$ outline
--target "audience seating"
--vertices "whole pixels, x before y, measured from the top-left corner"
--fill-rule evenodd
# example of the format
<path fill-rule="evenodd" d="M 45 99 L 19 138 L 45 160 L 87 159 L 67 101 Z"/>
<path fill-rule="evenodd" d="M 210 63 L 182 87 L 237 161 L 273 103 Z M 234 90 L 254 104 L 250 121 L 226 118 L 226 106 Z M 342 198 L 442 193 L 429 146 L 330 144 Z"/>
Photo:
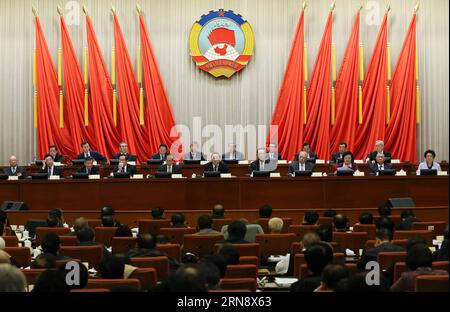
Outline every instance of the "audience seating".
<path fill-rule="evenodd" d="M 137 242 L 137 238 L 133 237 L 113 237 L 111 241 L 112 253 L 114 254 L 118 254 L 122 253 L 126 254 L 130 249 L 136 248 Z"/>
<path fill-rule="evenodd" d="M 367 240 L 367 236 L 368 236 L 367 232 L 334 232 L 333 235 L 333 241 L 336 242 L 338 247 L 352 250 L 357 255 L 359 255 L 359 251 L 360 249 L 364 249 Z"/>
<path fill-rule="evenodd" d="M 256 243 L 250 243 L 246 244 L 233 244 L 232 246 L 240 251 L 240 256 L 254 256 L 259 257 L 260 255 L 260 245 Z M 223 244 L 221 243 L 217 243 L 219 244 L 215 244 L 214 249 L 216 252 L 220 249 Z"/>
<path fill-rule="evenodd" d="M 60 242 L 61 242 L 61 246 L 75 246 L 79 244 L 79 242 L 77 236 L 71 235 L 61 235 L 63 236 L 59 236 Z"/>
<path fill-rule="evenodd" d="M 94 245 L 92 246 L 61 246 L 59 252 L 60 255 L 66 256 L 74 259 L 78 259 L 82 262 L 88 262 L 90 266 L 97 268 L 99 264 L 103 257 L 103 245 Z"/>
<path fill-rule="evenodd" d="M 411 270 L 407 267 L 405 262 L 396 262 L 395 264 L 394 271 L 394 275 L 393 282 L 396 282 L 401 276 L 404 272 L 407 272 Z M 449 261 L 436 261 L 432 263 L 432 266 L 433 270 L 444 270 L 448 272 L 449 272 Z"/>
<path fill-rule="evenodd" d="M 285 255 L 290 252 L 291 244 L 296 241 L 296 235 L 291 233 L 285 233 L 283 234 L 260 234 L 256 235 L 256 243 L 259 243 L 261 256 L 280 255 Z"/>
<path fill-rule="evenodd" d="M 198 257 L 201 258 L 208 254 L 213 253 L 214 249 L 214 245 L 219 241 L 224 239 L 224 236 L 222 234 L 216 235 L 217 234 L 209 235 L 202 235 L 188 234 L 184 236 L 183 251 L 184 253 L 189 252 L 194 254 Z"/>
<path fill-rule="evenodd" d="M 382 252 L 378 253 L 377 261 L 379 264 L 381 270 L 385 270 L 389 268 L 393 263 L 401 261 L 405 261 L 407 254 L 406 252 Z"/>
<path fill-rule="evenodd" d="M 10 236 L 1 236 L 5 242 L 5 246 L 8 247 L 19 247 L 18 244 L 19 244 L 17 236 L 13 235 L 8 235 Z"/>
<path fill-rule="evenodd" d="M 400 215 L 392 215 L 388 217 L 393 221 L 395 225 L 398 225 L 401 221 L 402 220 Z M 373 223 L 376 224 L 377 222 L 381 217 L 379 216 L 373 216 Z"/>
<path fill-rule="evenodd" d="M 300 242 L 295 242 L 291 244 L 291 253 L 294 254 L 299 253 L 301 252 L 303 248 L 303 244 Z M 328 244 L 334 249 L 332 250 L 336 250 L 337 246 L 336 242 L 328 242 Z"/>
<path fill-rule="evenodd" d="M 171 221 L 167 219 L 141 219 L 137 221 L 138 223 L 139 233 L 142 234 L 148 233 L 154 236 L 160 234 L 160 228 L 167 228 L 171 226 Z"/>
<path fill-rule="evenodd" d="M 139 280 L 135 278 L 123 279 L 102 279 L 90 278 L 89 280 L 88 278 L 88 283 L 86 289 L 93 289 L 100 288 L 102 289 L 106 288 L 112 291 L 116 288 L 121 287 L 129 287 L 137 291 L 140 291 L 141 289 L 140 281 Z"/>
<path fill-rule="evenodd" d="M 173 244 L 177 244 L 182 245 L 183 243 L 183 236 L 187 234 L 193 234 L 197 232 L 198 231 L 194 228 L 160 228 L 160 234 L 169 237 L 171 243 Z"/>
<path fill-rule="evenodd" d="M 449 292 L 449 274 L 445 275 L 421 275 L 416 278 L 415 289 L 416 292 Z"/>
<path fill-rule="evenodd" d="M 152 268 L 138 268 L 131 274 L 130 278 L 134 279 L 138 279 L 140 283 L 140 289 L 144 291 L 146 291 L 155 286 L 156 286 L 157 282 L 157 273 L 156 269 Z"/>
<path fill-rule="evenodd" d="M 346 263 L 345 265 L 346 267 L 349 271 L 350 275 L 353 275 L 359 272 L 358 267 L 357 269 L 357 264 L 355 263 Z"/>
<path fill-rule="evenodd" d="M 398 246 L 403 247 L 406 251 L 406 247 L 407 245 L 408 239 L 399 239 L 397 240 L 392 240 L 391 243 Z M 367 240 L 365 246 L 366 251 L 367 249 L 374 248 L 375 246 L 376 240 Z"/>
<path fill-rule="evenodd" d="M 428 230 L 410 230 L 408 231 L 395 231 L 394 234 L 394 238 L 395 240 L 400 239 L 408 239 L 415 236 L 423 237 L 427 242 L 427 243 L 430 247 L 432 245 L 432 241 L 434 237 L 434 231 Z"/>
<path fill-rule="evenodd" d="M 319 225 L 290 225 L 288 231 L 289 233 L 293 233 L 296 234 L 297 238 L 297 241 L 301 241 L 303 237 L 306 233 L 312 232 L 316 232 L 316 231 L 319 227 Z"/>
<path fill-rule="evenodd" d="M 69 258 L 71 259 L 66 259 L 56 260 L 56 266 L 59 267 L 66 264 L 68 262 L 78 262 L 82 265 L 83 265 L 81 261 L 79 259 L 75 259 Z"/>
<path fill-rule="evenodd" d="M 269 233 L 269 230 L 268 223 L 270 219 L 271 218 L 261 218 L 257 219 L 256 223 L 260 225 L 265 233 Z M 288 233 L 289 227 L 292 223 L 292 218 L 280 218 L 283 220 L 283 224 L 282 233 Z"/>
<path fill-rule="evenodd" d="M 87 223 L 88 221 L 88 226 L 92 228 L 99 227 L 103 226 L 102 225 L 101 219 L 86 219 Z"/>
<path fill-rule="evenodd" d="M 114 237 L 117 230 L 117 227 L 95 227 L 95 241 L 109 247 L 110 245 L 111 247 L 111 241 L 113 237 Z"/>
<path fill-rule="evenodd" d="M 239 264 L 251 264 L 256 266 L 259 267 L 259 257 L 251 256 L 240 256 L 239 260 Z"/>
<path fill-rule="evenodd" d="M 301 274 L 301 265 L 306 265 L 306 260 L 305 262 L 304 254 L 300 253 L 299 254 L 295 254 L 294 259 L 294 267 L 293 276 L 297 278 L 300 278 L 305 276 Z M 346 257 L 344 253 L 333 253 L 333 263 L 345 264 L 345 259 Z"/>
<path fill-rule="evenodd" d="M 367 232 L 367 238 L 368 240 L 372 240 L 376 239 L 376 225 L 374 224 L 355 224 L 353 227 L 353 232 Z"/>
<path fill-rule="evenodd" d="M 101 293 L 110 292 L 110 289 L 106 288 L 97 288 L 93 289 L 85 288 L 83 289 L 74 289 L 70 290 L 70 292 L 77 293 Z"/>
<path fill-rule="evenodd" d="M 67 234 L 71 232 L 70 228 L 60 227 L 36 227 L 35 232 L 35 237 L 36 245 L 40 247 L 42 240 L 45 235 L 51 232 L 54 232 L 60 236 L 66 235 Z"/>
<path fill-rule="evenodd" d="M 174 259 L 179 262 L 181 262 L 181 246 L 178 244 L 158 244 L 156 247 L 156 249 L 163 253 L 167 254 L 167 256 Z"/>
<path fill-rule="evenodd" d="M 333 219 L 335 218 L 332 217 L 319 217 L 318 223 L 319 225 L 323 225 L 332 224 L 333 223 Z"/>
<path fill-rule="evenodd" d="M 220 280 L 220 285 L 219 287 L 225 290 L 232 290 L 236 292 L 239 290 L 248 290 L 252 292 L 256 292 L 257 284 L 256 279 L 254 278 L 224 278 Z"/>
<path fill-rule="evenodd" d="M 447 225 L 448 224 L 444 221 L 430 221 L 426 222 L 414 222 L 412 225 L 412 230 L 430 230 L 434 232 L 433 236 L 435 237 L 438 236 L 443 235 L 445 229 Z"/>
<path fill-rule="evenodd" d="M 157 272 L 157 277 L 158 281 L 160 281 L 167 277 L 169 273 L 169 264 L 168 257 L 162 256 L 160 257 L 140 257 L 130 258 L 130 264 L 139 268 L 154 268 Z"/>
<path fill-rule="evenodd" d="M 4 251 L 14 258 L 15 262 L 17 263 L 18 267 L 23 267 L 25 268 L 30 266 L 31 262 L 31 249 L 28 247 L 5 247 Z"/>
<path fill-rule="evenodd" d="M 241 264 L 237 265 L 228 265 L 226 271 L 225 278 L 256 278 L 258 269 L 255 265 L 245 264 Z"/>
<path fill-rule="evenodd" d="M 30 285 L 34 285 L 36 281 L 41 273 L 47 270 L 48 269 L 23 269 L 21 270 L 24 275 L 28 286 Z"/>
<path fill-rule="evenodd" d="M 221 232 L 221 230 L 223 226 L 231 224 L 233 221 L 233 219 L 229 218 L 224 218 L 222 219 L 212 219 L 212 228 L 217 231 Z"/>

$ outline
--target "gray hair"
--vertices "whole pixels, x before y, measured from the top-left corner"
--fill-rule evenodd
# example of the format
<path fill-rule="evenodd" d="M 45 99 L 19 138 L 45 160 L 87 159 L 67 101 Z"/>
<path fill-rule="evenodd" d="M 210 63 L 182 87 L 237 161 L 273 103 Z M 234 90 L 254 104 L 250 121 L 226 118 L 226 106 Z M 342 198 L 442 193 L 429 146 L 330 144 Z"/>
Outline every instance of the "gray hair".
<path fill-rule="evenodd" d="M 0 264 L 0 292 L 25 292 L 27 284 L 24 274 L 16 267 L 9 264 Z"/>
<path fill-rule="evenodd" d="M 377 153 L 376 157 L 379 157 L 380 156 L 384 158 L 384 154 L 382 153 Z"/>
<path fill-rule="evenodd" d="M 283 228 L 283 221 L 281 218 L 273 217 L 275 218 L 271 218 L 268 222 L 268 226 L 270 231 L 273 232 L 281 232 Z"/>
<path fill-rule="evenodd" d="M 308 154 L 304 151 L 301 151 L 299 154 L 299 158 L 301 156 L 303 156 L 307 158 Z"/>
<path fill-rule="evenodd" d="M 220 154 L 217 152 L 213 152 L 211 155 L 211 159 L 213 159 L 215 155 L 216 157 L 217 155 L 217 157 L 220 161 L 221 157 Z"/>
<path fill-rule="evenodd" d="M 384 148 L 384 142 L 381 140 L 377 140 L 375 143 L 375 145 L 379 145 L 380 143 Z"/>

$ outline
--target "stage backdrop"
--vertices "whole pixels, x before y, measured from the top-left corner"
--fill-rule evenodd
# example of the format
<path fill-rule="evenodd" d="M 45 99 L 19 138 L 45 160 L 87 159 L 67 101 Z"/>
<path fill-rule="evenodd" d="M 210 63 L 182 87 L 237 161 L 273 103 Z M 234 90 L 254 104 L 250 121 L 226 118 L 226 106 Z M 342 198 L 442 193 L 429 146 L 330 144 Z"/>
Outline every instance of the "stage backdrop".
<path fill-rule="evenodd" d="M 177 123 L 192 127 L 194 115 L 202 118 L 202 126 L 213 124 L 221 127 L 238 124 L 269 125 L 285 68 L 302 5 L 298 0 L 139 0 L 94 0 L 73 1 L 61 0 L 0 0 L 0 163 L 5 164 L 10 154 L 16 154 L 22 162 L 31 161 L 36 153 L 36 134 L 33 125 L 32 55 L 35 29 L 31 7 L 36 6 L 56 66 L 60 35 L 57 5 L 62 5 L 70 34 L 80 61 L 82 65 L 83 48 L 86 44 L 85 22 L 81 6 L 86 5 L 92 19 L 104 56 L 110 68 L 113 41 L 113 18 L 110 12 L 111 3 L 115 6 L 132 60 L 136 67 L 136 52 L 139 42 L 139 26 L 135 9 L 136 2 L 142 6 L 154 50 Z M 421 96 L 421 120 L 417 133 L 419 159 L 426 148 L 434 148 L 440 160 L 449 158 L 449 121 L 448 117 L 449 101 L 448 83 L 449 49 L 449 5 L 447 0 L 420 1 L 417 24 L 417 34 Z M 255 34 L 255 55 L 247 67 L 230 79 L 216 79 L 198 69 L 190 57 L 188 43 L 189 33 L 193 23 L 210 10 L 215 10 L 221 8 L 234 10 L 250 22 Z M 330 1 L 309 0 L 305 18 L 305 40 L 308 45 L 309 75 L 312 70 L 329 9 Z M 392 46 L 392 72 L 395 67 L 408 25 L 411 19 L 416 0 L 392 0 L 388 36 Z M 333 40 L 336 44 L 338 69 L 342 60 L 359 0 L 338 0 L 333 19 Z M 365 67 L 368 64 L 384 10 L 385 0 L 368 1 L 361 15 L 361 40 L 365 47 Z"/>

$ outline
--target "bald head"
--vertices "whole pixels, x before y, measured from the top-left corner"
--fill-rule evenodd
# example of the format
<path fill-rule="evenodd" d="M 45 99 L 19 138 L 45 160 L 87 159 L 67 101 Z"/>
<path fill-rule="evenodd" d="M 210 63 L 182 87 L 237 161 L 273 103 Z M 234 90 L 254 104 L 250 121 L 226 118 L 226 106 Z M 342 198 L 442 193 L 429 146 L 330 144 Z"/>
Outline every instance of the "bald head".
<path fill-rule="evenodd" d="M 0 250 L 0 264 L 10 264 L 10 256 L 9 254 L 2 250 Z"/>
<path fill-rule="evenodd" d="M 13 167 L 17 166 L 18 161 L 16 156 L 12 155 L 11 157 L 10 155 L 9 162 L 10 166 Z"/>

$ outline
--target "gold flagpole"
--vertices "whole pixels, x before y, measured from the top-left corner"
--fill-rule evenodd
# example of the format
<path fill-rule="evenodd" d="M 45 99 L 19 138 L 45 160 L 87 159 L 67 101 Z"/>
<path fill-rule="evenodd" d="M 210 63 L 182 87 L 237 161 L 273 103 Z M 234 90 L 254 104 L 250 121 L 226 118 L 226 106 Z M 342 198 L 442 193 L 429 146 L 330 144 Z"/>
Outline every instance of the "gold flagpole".
<path fill-rule="evenodd" d="M 335 121 L 335 85 L 337 76 L 336 75 L 336 48 L 334 43 L 332 43 L 332 48 L 331 46 L 332 52 L 332 60 L 331 58 L 332 66 L 332 75 L 331 100 L 331 125 L 334 125 Z"/>
<path fill-rule="evenodd" d="M 84 76 L 83 74 L 85 88 L 84 93 L 84 125 L 85 127 L 89 126 L 89 51 L 87 46 L 85 47 L 84 48 Z M 83 11 L 86 16 L 88 16 L 88 12 L 86 6 L 83 6 Z"/>
<path fill-rule="evenodd" d="M 38 102 L 37 81 L 37 60 L 36 62 L 37 55 L 37 51 L 36 46 L 33 51 L 33 84 L 34 88 L 33 105 L 33 116 L 34 128 L 37 129 L 38 127 Z M 32 11 L 36 19 L 37 15 L 37 11 L 36 8 L 32 7 Z"/>
<path fill-rule="evenodd" d="M 137 77 L 139 88 L 139 114 L 140 126 L 144 125 L 144 106 L 145 102 L 144 101 L 145 97 L 143 85 L 142 74 L 142 48 L 139 44 L 137 51 Z M 138 20 L 142 13 L 141 7 L 137 3 L 136 8 L 136 10 L 138 14 Z"/>
<path fill-rule="evenodd" d="M 363 117 L 362 106 L 363 102 L 363 98 L 362 87 L 364 79 L 364 48 L 363 43 L 360 43 L 359 51 L 360 61 L 360 79 L 358 89 L 358 123 L 362 125 Z"/>
<path fill-rule="evenodd" d="M 386 96 L 386 123 L 389 123 L 390 119 L 390 92 L 391 72 L 391 46 L 389 41 L 387 44 L 387 75 Z M 391 8 L 389 3 L 386 8 L 386 13 L 388 13 Z"/>
<path fill-rule="evenodd" d="M 415 50 L 415 70 L 416 90 L 416 123 L 420 125 L 421 117 L 420 98 L 420 94 L 419 77 L 419 73 L 418 54 L 418 50 L 417 45 L 416 43 Z M 417 3 L 414 9 L 414 14 L 417 14 L 417 12 L 419 8 L 419 3 Z"/>
<path fill-rule="evenodd" d="M 307 94 L 308 74 L 308 55 L 307 44 L 308 43 L 304 42 L 304 53 L 303 57 L 304 67 L 304 80 L 303 101 L 303 111 L 304 119 L 303 121 L 306 126 L 307 120 Z M 302 10 L 305 11 L 307 7 L 307 1 L 304 1 L 302 5 Z"/>
<path fill-rule="evenodd" d="M 59 41 L 61 45 L 58 50 L 58 85 L 60 89 L 59 96 L 59 113 L 60 111 L 59 118 L 59 124 L 60 128 L 64 128 L 64 108 L 63 85 L 63 77 L 62 56 L 62 40 Z M 61 16 L 63 15 L 62 8 L 59 6 L 57 6 L 57 10 L 59 15 Z"/>

